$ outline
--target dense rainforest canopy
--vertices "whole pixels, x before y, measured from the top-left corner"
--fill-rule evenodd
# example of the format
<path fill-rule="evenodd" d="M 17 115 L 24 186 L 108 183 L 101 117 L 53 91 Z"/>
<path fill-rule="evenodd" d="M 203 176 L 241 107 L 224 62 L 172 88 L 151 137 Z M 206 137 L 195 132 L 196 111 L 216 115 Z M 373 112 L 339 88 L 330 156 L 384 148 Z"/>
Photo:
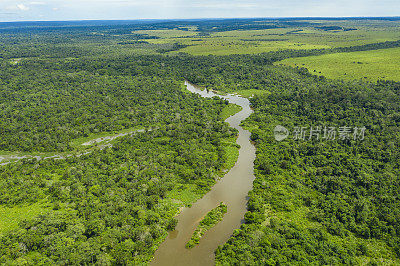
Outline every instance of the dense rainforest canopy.
<path fill-rule="evenodd" d="M 223 122 L 221 115 L 229 103 L 216 98 L 204 99 L 186 92 L 183 85 L 185 79 L 208 88 L 226 92 L 251 91 L 254 95 L 250 102 L 255 112 L 243 125 L 252 132 L 252 138 L 257 148 L 254 189 L 250 193 L 245 222 L 216 253 L 216 264 L 262 264 L 273 265 L 399 263 L 400 250 L 399 162 L 400 84 L 389 81 L 369 82 L 332 80 L 310 74 L 307 69 L 272 65 L 281 59 L 329 53 L 360 51 L 398 47 L 398 40 L 328 49 L 284 50 L 254 55 L 194 56 L 178 52 L 185 47 L 172 43 L 149 43 L 159 37 L 131 31 L 144 29 L 165 30 L 175 29 L 183 23 L 169 22 L 164 24 L 93 26 L 78 25 L 42 27 L 29 25 L 15 28 L 3 25 L 0 30 L 1 49 L 0 54 L 0 153 L 21 152 L 69 152 L 72 156 L 62 159 L 26 159 L 0 166 L 0 211 L 10 212 L 26 207 L 36 214 L 31 217 L 20 215 L 8 230 L 0 229 L 0 263 L 13 265 L 86 264 L 136 264 L 149 262 L 160 243 L 177 222 L 174 218 L 180 207 L 190 204 L 207 192 L 226 167 L 228 156 L 226 147 L 238 134 Z M 292 135 L 280 143 L 274 139 L 273 128 L 279 124 L 293 132 L 295 127 L 366 127 L 365 138 L 354 140 L 295 140 Z M 188 23 L 187 28 L 196 27 L 196 34 L 204 39 L 212 32 L 282 28 L 295 24 L 316 27 L 312 22 L 260 22 L 234 21 Z M 74 140 L 100 133 L 112 133 L 132 128 L 145 128 L 146 132 L 138 132 L 117 139 L 110 145 L 85 152 L 72 144 Z"/>
<path fill-rule="evenodd" d="M 399 225 L 398 220 L 400 216 L 399 189 L 400 151 L 398 147 L 399 139 L 400 84 L 382 83 L 376 85 L 352 84 L 319 81 L 316 86 L 253 98 L 252 103 L 256 112 L 245 124 L 253 129 L 252 139 L 256 142 L 258 153 L 255 163 L 256 179 L 253 190 L 250 194 L 249 211 L 245 217 L 246 223 L 217 253 L 217 262 L 221 264 L 234 264 L 240 262 L 251 264 L 259 260 L 266 264 L 361 264 L 365 262 L 392 263 L 399 257 Z M 309 139 L 310 129 L 319 127 L 351 127 L 351 135 L 345 139 L 325 140 L 321 137 Z M 304 127 L 308 129 L 305 140 L 295 140 L 291 134 L 286 141 L 277 142 L 272 133 L 275 125 L 282 125 L 293 131 L 295 127 Z M 353 138 L 353 127 L 366 127 L 365 139 Z M 382 255 L 383 249 L 387 255 Z"/>

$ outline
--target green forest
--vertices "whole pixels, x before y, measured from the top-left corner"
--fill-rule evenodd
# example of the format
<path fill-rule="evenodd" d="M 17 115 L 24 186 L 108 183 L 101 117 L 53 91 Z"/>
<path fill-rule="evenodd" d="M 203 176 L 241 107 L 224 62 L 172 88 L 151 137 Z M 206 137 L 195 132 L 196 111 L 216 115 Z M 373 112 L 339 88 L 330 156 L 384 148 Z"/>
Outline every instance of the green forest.
<path fill-rule="evenodd" d="M 234 143 L 239 133 L 223 121 L 241 109 L 217 97 L 206 99 L 186 91 L 185 81 L 222 93 L 237 93 L 249 98 L 254 113 L 241 125 L 251 132 L 251 139 L 257 150 L 254 165 L 255 180 L 248 196 L 247 210 L 243 223 L 215 253 L 215 264 L 220 265 L 396 265 L 400 263 L 400 83 L 389 79 L 366 80 L 361 71 L 357 79 L 331 79 L 301 63 L 302 58 L 331 54 L 383 51 L 400 47 L 399 23 L 398 19 L 325 21 L 230 19 L 113 24 L 84 22 L 0 24 L 0 265 L 145 265 L 150 263 L 156 250 L 178 223 L 177 216 L 184 207 L 189 207 L 208 192 L 236 162 L 240 146 Z M 223 219 L 230 206 L 220 205 L 198 223 L 204 232 Z M 115 138 L 106 145 L 81 146 L 80 140 L 116 134 L 138 128 L 145 130 Z M 352 129 L 334 139 L 323 138 L 325 128 Z M 290 130 L 288 138 L 280 142 L 274 138 L 274 129 L 278 124 Z M 38 155 L 61 155 L 65 157 L 42 159 L 34 156 L 6 161 L 13 156 Z M 282 60 L 293 58 L 299 63 L 295 67 L 282 64 Z M 307 131 L 300 140 L 293 134 L 300 127 Z M 365 136 L 353 135 L 353 130 L 365 127 Z M 202 243 L 196 237 L 189 246 Z"/>
<path fill-rule="evenodd" d="M 258 154 L 255 164 L 256 177 L 245 217 L 246 223 L 223 247 L 217 250 L 217 264 L 253 264 L 259 261 L 266 265 L 287 264 L 316 264 L 320 265 L 333 264 L 397 264 L 399 260 L 399 185 L 399 109 L 399 84 L 384 82 L 375 85 L 319 81 L 312 87 L 284 91 L 266 96 L 256 96 L 251 100 L 256 112 L 244 125 L 252 129 L 252 138 L 256 143 Z M 353 138 L 352 131 L 347 139 L 324 140 L 322 132 L 318 141 L 315 137 L 309 140 L 310 128 L 322 127 L 366 127 L 365 139 Z M 289 137 L 288 141 L 276 142 L 272 132 L 275 125 L 282 125 L 293 130 L 296 126 L 309 128 L 305 140 Z"/>

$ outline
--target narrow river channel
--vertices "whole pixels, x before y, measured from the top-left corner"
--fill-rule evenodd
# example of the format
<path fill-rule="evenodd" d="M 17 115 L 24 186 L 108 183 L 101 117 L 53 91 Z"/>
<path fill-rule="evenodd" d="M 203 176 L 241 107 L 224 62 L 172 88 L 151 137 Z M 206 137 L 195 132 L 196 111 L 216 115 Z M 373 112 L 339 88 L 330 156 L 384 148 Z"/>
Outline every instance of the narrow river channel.
<path fill-rule="evenodd" d="M 244 109 L 225 120 L 231 127 L 236 128 L 239 132 L 237 142 L 241 147 L 239 151 L 239 156 L 235 166 L 220 180 L 216 183 L 208 193 L 189 208 L 184 208 L 181 213 L 177 216 L 178 222 L 175 231 L 170 232 L 169 235 L 156 252 L 151 265 L 169 265 L 173 266 L 180 265 L 187 265 L 191 266 L 198 265 L 214 265 L 214 252 L 218 246 L 226 242 L 232 234 L 235 229 L 239 228 L 243 221 L 246 210 L 247 196 L 252 187 L 252 183 L 254 179 L 253 164 L 255 157 L 255 148 L 250 141 L 250 132 L 240 127 L 240 123 L 252 113 L 249 100 L 245 98 L 235 95 L 228 95 L 224 96 L 202 90 L 187 82 L 186 83 L 187 89 L 193 93 L 197 93 L 206 98 L 216 96 L 227 100 L 231 103 L 241 106 Z M 220 202 L 224 202 L 228 207 L 228 212 L 225 214 L 224 219 L 211 229 L 207 231 L 200 241 L 200 244 L 191 249 L 186 249 L 185 246 L 200 221 L 209 211 L 217 206 Z"/>

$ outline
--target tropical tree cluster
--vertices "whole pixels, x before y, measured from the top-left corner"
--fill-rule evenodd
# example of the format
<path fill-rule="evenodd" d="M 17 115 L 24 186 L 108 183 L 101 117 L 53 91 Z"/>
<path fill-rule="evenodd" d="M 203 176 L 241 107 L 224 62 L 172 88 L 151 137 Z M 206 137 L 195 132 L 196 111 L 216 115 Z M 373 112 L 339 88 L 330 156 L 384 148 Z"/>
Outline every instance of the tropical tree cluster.
<path fill-rule="evenodd" d="M 319 81 L 312 86 L 276 92 L 251 99 L 255 112 L 245 124 L 252 132 L 252 139 L 256 144 L 258 153 L 255 163 L 256 179 L 250 197 L 244 225 L 234 234 L 230 240 L 216 251 L 217 264 L 240 264 L 252 265 L 260 263 L 266 265 L 286 264 L 290 265 L 319 264 L 397 264 L 399 260 L 400 227 L 398 221 L 400 214 L 399 193 L 400 151 L 398 147 L 400 122 L 400 83 L 382 82 L 375 84 L 346 83 L 337 81 Z M 274 128 L 278 125 L 284 126 L 290 133 L 287 139 L 279 142 L 274 138 Z M 336 128 L 336 138 L 324 136 L 324 128 Z M 354 128 L 365 128 L 365 136 L 354 135 Z M 300 137 L 295 131 L 304 127 L 304 136 Z M 345 133 L 339 133 L 341 128 L 348 128 Z M 315 130 L 320 127 L 320 134 Z"/>

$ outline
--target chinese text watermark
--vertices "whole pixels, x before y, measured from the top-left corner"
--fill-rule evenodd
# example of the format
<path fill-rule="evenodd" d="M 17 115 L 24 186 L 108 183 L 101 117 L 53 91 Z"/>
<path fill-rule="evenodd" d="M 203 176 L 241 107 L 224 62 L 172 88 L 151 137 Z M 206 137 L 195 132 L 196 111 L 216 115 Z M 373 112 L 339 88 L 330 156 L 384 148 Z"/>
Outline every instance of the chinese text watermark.
<path fill-rule="evenodd" d="M 281 141 L 292 135 L 292 139 L 299 141 L 303 141 L 315 139 L 316 140 L 328 140 L 332 141 L 337 140 L 364 140 L 366 128 L 364 127 L 353 127 L 343 126 L 339 127 L 329 126 L 324 126 L 298 127 L 300 126 L 294 127 L 292 134 L 290 134 L 289 130 L 279 124 L 274 130 L 274 136 L 277 141 Z"/>

